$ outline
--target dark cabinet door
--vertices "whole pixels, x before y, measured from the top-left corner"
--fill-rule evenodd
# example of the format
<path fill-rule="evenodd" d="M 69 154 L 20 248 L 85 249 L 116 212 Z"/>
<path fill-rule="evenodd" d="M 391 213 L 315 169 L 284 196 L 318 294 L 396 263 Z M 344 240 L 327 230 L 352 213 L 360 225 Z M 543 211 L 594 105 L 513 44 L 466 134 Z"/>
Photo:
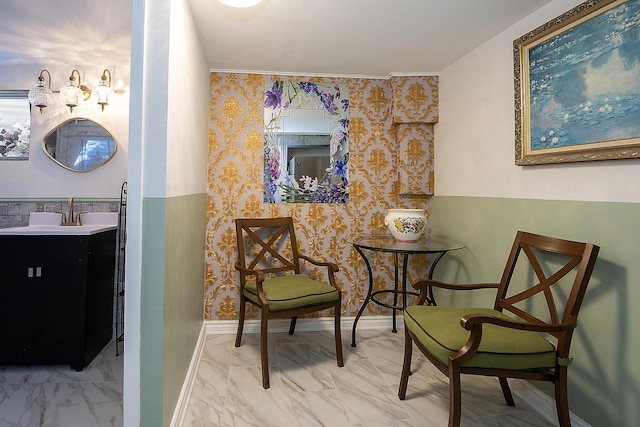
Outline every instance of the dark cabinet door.
<path fill-rule="evenodd" d="M 75 259 L 71 260 L 39 260 L 39 264 L 42 274 L 36 282 L 35 291 L 36 297 L 33 301 L 33 310 L 35 314 L 34 325 L 33 354 L 36 359 L 46 359 L 48 363 L 63 363 L 68 362 L 70 355 L 78 351 L 75 346 L 81 325 L 78 300 L 79 295 L 79 273 L 81 260 Z"/>
<path fill-rule="evenodd" d="M 71 356 L 79 351 L 77 343 L 80 334 L 79 330 L 82 326 L 82 317 L 80 313 L 79 295 L 82 291 L 82 267 L 86 253 L 86 236 L 41 236 L 37 241 L 37 256 L 36 265 L 39 270 L 36 282 L 33 309 L 35 315 L 34 324 L 34 335 L 32 352 L 34 360 L 53 364 L 62 363 L 68 363 Z"/>
<path fill-rule="evenodd" d="M 113 319 L 113 311 L 116 257 L 116 229 L 90 236 L 88 251 L 90 255 L 87 260 L 86 271 L 87 282 L 91 285 L 86 287 L 84 308 L 85 312 L 84 335 L 84 365 L 86 366 L 102 349 L 112 339 L 114 330 Z"/>
<path fill-rule="evenodd" d="M 26 258 L 10 255 L 6 253 L 0 258 L 0 361 L 9 364 L 18 363 L 27 356 L 28 350 L 32 347 L 33 337 L 34 319 L 32 305 L 35 298 L 35 282 L 29 277 L 29 271 L 34 275 L 36 270 L 29 270 L 29 264 Z"/>

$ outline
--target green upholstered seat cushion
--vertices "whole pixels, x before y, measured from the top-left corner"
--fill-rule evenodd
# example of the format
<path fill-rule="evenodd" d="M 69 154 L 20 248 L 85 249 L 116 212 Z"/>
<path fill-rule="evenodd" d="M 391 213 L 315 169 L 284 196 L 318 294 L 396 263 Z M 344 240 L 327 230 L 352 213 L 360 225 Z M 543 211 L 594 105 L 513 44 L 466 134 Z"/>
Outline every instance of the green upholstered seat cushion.
<path fill-rule="evenodd" d="M 264 280 L 263 287 L 266 297 L 269 302 L 269 311 L 275 312 L 303 307 L 331 301 L 336 301 L 339 297 L 339 293 L 336 288 L 322 282 L 315 280 L 303 275 L 292 275 L 290 276 L 273 277 Z M 256 303 L 260 304 L 255 281 L 248 281 L 243 290 L 245 296 Z"/>
<path fill-rule="evenodd" d="M 476 354 L 461 366 L 467 367 L 511 369 L 518 370 L 549 368 L 555 367 L 556 358 L 555 347 L 538 333 L 529 331 L 515 330 L 488 324 L 484 324 L 481 343 Z M 476 314 L 489 315 L 511 319 L 510 317 L 493 309 L 457 308 L 434 306 L 410 306 L 405 309 L 404 318 L 405 325 L 429 351 L 443 363 L 448 365 L 448 357 L 462 348 L 470 336 L 470 332 L 463 328 L 460 324 L 460 319 L 467 314 Z"/>

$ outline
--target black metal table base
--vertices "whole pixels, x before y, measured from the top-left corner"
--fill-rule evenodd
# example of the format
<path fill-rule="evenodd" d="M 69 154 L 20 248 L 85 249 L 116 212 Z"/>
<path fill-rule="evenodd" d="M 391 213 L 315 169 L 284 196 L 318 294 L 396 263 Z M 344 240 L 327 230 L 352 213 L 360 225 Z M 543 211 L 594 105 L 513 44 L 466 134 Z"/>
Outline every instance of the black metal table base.
<path fill-rule="evenodd" d="M 355 318 L 352 329 L 352 341 L 351 346 L 356 348 L 356 328 L 359 319 L 370 302 L 392 309 L 392 332 L 397 333 L 396 315 L 397 311 L 403 311 L 407 304 L 407 295 L 418 296 L 418 293 L 407 289 L 407 277 L 408 259 L 409 253 L 402 253 L 403 259 L 402 288 L 399 289 L 399 276 L 398 253 L 394 253 L 394 289 L 390 290 L 381 290 L 373 292 L 373 277 L 371 265 L 368 259 L 359 246 L 354 245 L 354 247 L 363 259 L 367 268 L 369 281 L 367 294 L 364 301 Z M 387 304 L 373 298 L 378 294 L 393 293 L 393 304 Z M 434 270 L 437 264 L 447 251 L 437 252 L 436 257 L 429 269 L 428 278 L 432 279 Z M 437 305 L 434 297 L 432 288 L 429 286 L 428 291 L 427 301 L 429 305 Z M 401 305 L 398 305 L 398 298 L 399 294 L 402 298 Z"/>

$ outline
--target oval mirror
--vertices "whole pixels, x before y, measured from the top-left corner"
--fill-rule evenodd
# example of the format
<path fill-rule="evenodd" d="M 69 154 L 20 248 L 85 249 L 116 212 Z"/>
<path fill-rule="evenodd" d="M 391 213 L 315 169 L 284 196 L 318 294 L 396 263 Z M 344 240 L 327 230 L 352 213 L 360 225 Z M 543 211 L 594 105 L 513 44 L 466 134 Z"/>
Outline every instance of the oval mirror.
<path fill-rule="evenodd" d="M 92 120 L 81 118 L 75 118 L 64 122 L 48 133 L 44 138 L 42 146 L 45 153 L 48 157 L 61 166 L 67 169 L 78 172 L 85 172 L 93 170 L 107 162 L 114 156 L 117 146 L 115 139 L 105 128 Z"/>

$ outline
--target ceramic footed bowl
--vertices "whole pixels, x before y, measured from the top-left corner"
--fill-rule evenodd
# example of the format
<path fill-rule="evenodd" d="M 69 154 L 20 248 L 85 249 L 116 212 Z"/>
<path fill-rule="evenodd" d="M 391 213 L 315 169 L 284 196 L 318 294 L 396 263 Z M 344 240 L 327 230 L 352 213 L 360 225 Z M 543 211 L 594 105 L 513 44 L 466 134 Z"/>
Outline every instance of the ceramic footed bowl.
<path fill-rule="evenodd" d="M 384 221 L 386 225 L 396 241 L 403 242 L 407 242 L 411 243 L 416 241 L 426 231 L 426 215 L 423 209 L 389 209 Z"/>

